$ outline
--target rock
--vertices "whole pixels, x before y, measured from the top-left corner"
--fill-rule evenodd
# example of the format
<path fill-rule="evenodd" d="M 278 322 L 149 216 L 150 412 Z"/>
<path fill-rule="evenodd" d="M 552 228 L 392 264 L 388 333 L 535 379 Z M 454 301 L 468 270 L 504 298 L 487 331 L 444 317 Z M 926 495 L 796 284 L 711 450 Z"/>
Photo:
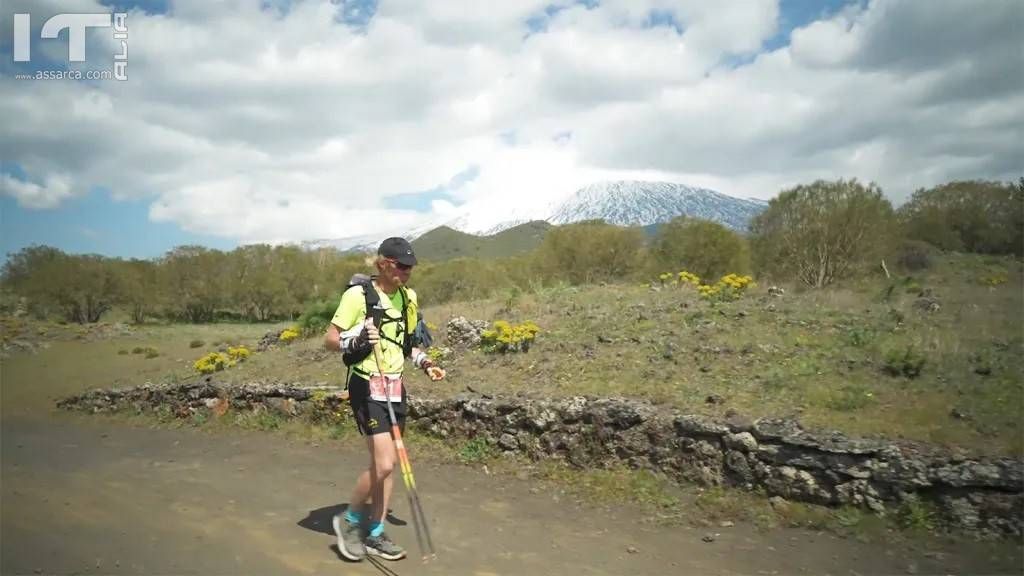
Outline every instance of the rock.
<path fill-rule="evenodd" d="M 729 434 L 724 436 L 723 440 L 728 447 L 748 453 L 755 452 L 758 447 L 757 441 L 751 433 L 747 432 L 741 432 L 737 434 Z"/>
<path fill-rule="evenodd" d="M 515 450 L 519 448 L 519 444 L 517 438 L 511 434 L 507 433 L 503 433 L 499 438 L 498 443 L 499 447 L 505 450 Z"/>
<path fill-rule="evenodd" d="M 461 316 L 450 319 L 446 327 L 448 343 L 453 346 L 460 346 L 468 348 L 477 347 L 480 343 L 482 332 L 487 329 L 487 322 L 479 320 L 470 320 Z"/>
<path fill-rule="evenodd" d="M 733 527 L 734 523 L 731 521 L 723 521 L 719 523 L 719 526 L 724 528 Z"/>
<path fill-rule="evenodd" d="M 710 534 L 706 534 L 702 537 L 702 541 L 706 543 L 711 543 L 715 541 L 716 537 L 716 535 L 712 534 L 708 533 Z"/>
<path fill-rule="evenodd" d="M 678 434 L 690 436 L 691 435 L 708 435 L 721 436 L 730 432 L 729 428 L 712 420 L 700 416 L 692 415 L 683 415 L 676 417 L 673 421 L 673 425 Z"/>
<path fill-rule="evenodd" d="M 725 402 L 725 399 L 721 395 L 715 394 L 710 394 L 705 398 L 705 403 L 710 404 L 721 404 Z"/>
<path fill-rule="evenodd" d="M 780 496 L 774 496 L 769 498 L 769 504 L 775 511 L 780 513 L 784 513 L 788 511 L 790 507 L 789 502 Z"/>
<path fill-rule="evenodd" d="M 632 546 L 628 546 L 626 549 L 627 553 L 631 554 L 635 554 L 638 553 L 638 549 L 636 547 Z"/>
<path fill-rule="evenodd" d="M 279 343 L 279 333 L 275 331 L 271 331 L 264 334 L 257 344 L 257 351 L 263 352 Z"/>
<path fill-rule="evenodd" d="M 972 420 L 971 416 L 966 412 L 958 408 L 955 407 L 950 410 L 950 416 L 956 419 L 965 420 Z"/>

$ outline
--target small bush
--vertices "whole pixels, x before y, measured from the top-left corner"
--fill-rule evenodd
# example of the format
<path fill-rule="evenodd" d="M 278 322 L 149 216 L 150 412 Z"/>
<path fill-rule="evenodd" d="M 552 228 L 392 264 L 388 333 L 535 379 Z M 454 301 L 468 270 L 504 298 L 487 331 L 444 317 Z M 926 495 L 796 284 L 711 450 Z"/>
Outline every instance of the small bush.
<path fill-rule="evenodd" d="M 859 386 L 846 386 L 835 393 L 826 403 L 827 407 L 836 411 L 853 411 L 861 409 L 871 404 L 875 401 L 874 395 L 871 391 Z"/>
<path fill-rule="evenodd" d="M 474 463 L 484 461 L 493 455 L 493 448 L 488 444 L 484 438 L 480 437 L 476 437 L 464 443 L 458 452 L 459 459 L 464 463 Z"/>
<path fill-rule="evenodd" d="M 932 246 L 924 241 L 907 241 L 900 245 L 896 252 L 895 260 L 897 264 L 903 271 L 910 272 L 915 272 L 925 270 L 931 268 L 936 249 Z"/>
<path fill-rule="evenodd" d="M 436 364 L 442 364 L 449 358 L 451 351 L 449 348 L 440 348 L 432 345 L 426 352 L 429 358 Z"/>
<path fill-rule="evenodd" d="M 147 359 L 151 359 L 159 356 L 161 354 L 155 348 L 151 347 L 147 347 L 144 352 L 145 358 Z"/>
<path fill-rule="evenodd" d="M 140 347 L 134 347 L 131 351 L 132 354 L 142 354 L 146 352 L 147 348 L 139 346 Z"/>
<path fill-rule="evenodd" d="M 922 501 L 915 495 L 910 495 L 903 502 L 897 512 L 897 516 L 900 526 L 906 529 L 929 531 L 933 530 L 935 526 L 935 519 L 936 515 L 933 507 Z"/>
<path fill-rule="evenodd" d="M 118 351 L 118 355 L 127 355 L 130 353 L 129 350 L 125 349 L 122 349 Z"/>
<path fill-rule="evenodd" d="M 896 347 L 889 349 L 885 355 L 883 368 L 885 372 L 893 376 L 902 376 L 908 378 L 915 378 L 920 375 L 926 360 L 923 354 L 916 351 L 912 345 L 904 347 Z"/>
<path fill-rule="evenodd" d="M 855 347 L 864 347 L 874 340 L 876 335 L 873 329 L 855 327 L 850 329 L 846 333 L 846 339 L 849 344 Z"/>
<path fill-rule="evenodd" d="M 982 278 L 981 281 L 982 284 L 988 286 L 998 286 L 1004 284 L 1008 282 L 1008 276 L 1004 273 L 997 273 Z"/>
<path fill-rule="evenodd" d="M 193 340 L 189 343 L 190 348 L 199 348 L 204 346 L 205 344 L 203 340 L 195 339 L 197 340 Z"/>
<path fill-rule="evenodd" d="M 337 309 L 340 296 L 336 297 L 338 298 L 313 302 L 307 305 L 305 309 L 296 322 L 297 326 L 293 330 L 306 337 L 321 335 L 325 333 L 332 318 Z"/>
<path fill-rule="evenodd" d="M 299 337 L 300 333 L 298 327 L 292 327 L 294 328 L 289 328 L 282 331 L 279 336 L 279 342 L 286 344 L 290 343 Z"/>
<path fill-rule="evenodd" d="M 530 346 L 539 332 L 539 327 L 531 321 L 527 321 L 521 324 L 513 325 L 503 320 L 494 321 L 493 330 L 486 330 L 481 333 L 481 347 L 486 352 L 528 352 Z"/>

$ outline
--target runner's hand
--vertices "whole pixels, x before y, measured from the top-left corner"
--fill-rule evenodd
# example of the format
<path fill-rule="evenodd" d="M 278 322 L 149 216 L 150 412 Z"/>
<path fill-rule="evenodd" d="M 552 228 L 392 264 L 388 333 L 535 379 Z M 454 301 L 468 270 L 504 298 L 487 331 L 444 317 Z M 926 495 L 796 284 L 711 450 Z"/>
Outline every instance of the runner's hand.
<path fill-rule="evenodd" d="M 373 322 L 372 318 L 368 318 L 364 321 L 365 335 L 367 340 L 371 347 L 376 346 L 380 339 L 379 331 Z"/>

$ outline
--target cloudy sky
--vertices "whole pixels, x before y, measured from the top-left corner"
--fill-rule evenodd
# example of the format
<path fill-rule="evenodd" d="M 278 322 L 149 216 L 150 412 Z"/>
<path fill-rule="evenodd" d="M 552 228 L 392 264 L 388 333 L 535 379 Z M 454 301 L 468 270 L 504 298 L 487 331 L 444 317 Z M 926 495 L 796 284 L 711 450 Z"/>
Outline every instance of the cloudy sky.
<path fill-rule="evenodd" d="M 4 1 L 0 14 L 0 221 L 3 253 L 40 242 L 71 251 L 149 258 L 185 242 L 227 249 L 242 243 L 293 241 L 408 230 L 453 218 L 461 210 L 492 214 L 567 194 L 586 184 L 609 179 L 665 180 L 707 187 L 735 196 L 769 198 L 788 186 L 821 178 L 853 177 L 878 183 L 897 205 L 919 188 L 958 178 L 1015 179 L 1024 173 L 1024 3 L 1017 0 L 827 0 L 503 0 L 499 1 L 345 0 Z M 127 12 L 127 80 L 22 79 L 44 71 L 105 71 L 121 48 L 112 27 L 87 30 L 85 63 L 68 63 L 68 31 L 53 39 L 39 39 L 41 26 L 53 14 Z M 13 62 L 15 13 L 31 14 L 30 61 Z"/>

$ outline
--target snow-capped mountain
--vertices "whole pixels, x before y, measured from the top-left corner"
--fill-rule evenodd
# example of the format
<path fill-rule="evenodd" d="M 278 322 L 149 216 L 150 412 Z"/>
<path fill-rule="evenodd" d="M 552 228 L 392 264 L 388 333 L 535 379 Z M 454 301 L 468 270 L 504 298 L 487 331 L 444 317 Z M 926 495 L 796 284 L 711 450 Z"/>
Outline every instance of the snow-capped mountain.
<path fill-rule="evenodd" d="M 761 200 L 736 198 L 711 190 L 676 183 L 637 181 L 612 181 L 593 184 L 580 189 L 566 197 L 548 199 L 538 205 L 505 205 L 500 202 L 491 202 L 484 206 L 464 206 L 461 214 L 443 221 L 431 222 L 400 234 L 411 240 L 441 225 L 470 234 L 485 236 L 531 221 L 542 220 L 557 225 L 594 219 L 602 219 L 613 224 L 628 226 L 645 226 L 668 221 L 677 216 L 683 215 L 715 221 L 737 231 L 744 231 L 752 218 L 766 208 L 767 202 Z M 364 236 L 334 240 L 322 240 L 303 242 L 304 247 L 334 246 L 343 250 L 373 250 L 383 238 L 393 234 L 382 234 L 378 237 Z"/>
<path fill-rule="evenodd" d="M 598 183 L 582 188 L 561 204 L 545 220 L 556 225 L 592 219 L 602 219 L 609 223 L 625 226 L 642 226 L 669 221 L 676 216 L 683 215 L 717 222 L 738 231 L 745 231 L 749 221 L 767 206 L 763 201 L 739 199 L 707 189 L 690 187 L 682 184 L 663 182 L 616 181 Z"/>

